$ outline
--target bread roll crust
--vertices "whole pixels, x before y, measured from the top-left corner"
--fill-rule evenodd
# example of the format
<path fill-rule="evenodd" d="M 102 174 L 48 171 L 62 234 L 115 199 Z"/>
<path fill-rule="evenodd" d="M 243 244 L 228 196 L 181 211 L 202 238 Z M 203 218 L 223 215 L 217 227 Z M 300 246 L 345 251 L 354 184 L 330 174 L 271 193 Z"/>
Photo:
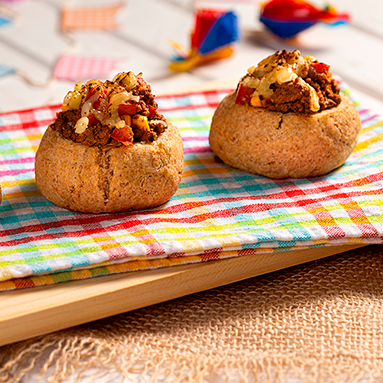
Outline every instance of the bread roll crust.
<path fill-rule="evenodd" d="M 243 105 L 235 104 L 235 91 L 227 96 L 220 104 L 214 114 L 209 135 L 209 142 L 212 149 L 219 158 L 228 165 L 253 173 L 277 179 L 289 177 L 294 178 L 300 178 L 323 175 L 340 166 L 344 163 L 354 149 L 361 126 L 359 114 L 351 100 L 345 95 L 341 94 L 342 100 L 338 106 L 313 114 L 281 113 L 251 106 L 247 104 Z"/>
<path fill-rule="evenodd" d="M 177 128 L 168 122 L 168 128 L 152 143 L 134 143 L 131 147 L 114 147 L 104 151 L 98 147 L 88 147 L 64 138 L 60 133 L 48 127 L 43 137 L 36 155 L 35 166 L 36 183 L 43 195 L 52 202 L 61 207 L 77 211 L 89 213 L 105 213 L 144 209 L 161 205 L 170 199 L 176 191 L 181 180 L 183 169 L 183 146 L 181 137 Z"/>

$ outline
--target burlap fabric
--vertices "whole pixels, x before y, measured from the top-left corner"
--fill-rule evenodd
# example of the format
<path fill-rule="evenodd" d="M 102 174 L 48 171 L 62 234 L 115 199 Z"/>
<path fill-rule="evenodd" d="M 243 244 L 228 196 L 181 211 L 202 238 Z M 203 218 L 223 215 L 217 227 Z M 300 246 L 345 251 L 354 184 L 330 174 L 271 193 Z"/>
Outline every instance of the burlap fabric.
<path fill-rule="evenodd" d="M 134 371 L 154 382 L 287 382 L 293 377 L 303 382 L 357 382 L 364 381 L 379 382 L 383 380 L 383 268 L 382 247 L 375 245 L 226 286 L 74 328 L 0 348 L 0 382 L 17 382 L 35 366 L 53 382 L 79 378 L 91 369 L 93 375 L 111 373 L 114 381 L 116 376 L 127 376 Z"/>

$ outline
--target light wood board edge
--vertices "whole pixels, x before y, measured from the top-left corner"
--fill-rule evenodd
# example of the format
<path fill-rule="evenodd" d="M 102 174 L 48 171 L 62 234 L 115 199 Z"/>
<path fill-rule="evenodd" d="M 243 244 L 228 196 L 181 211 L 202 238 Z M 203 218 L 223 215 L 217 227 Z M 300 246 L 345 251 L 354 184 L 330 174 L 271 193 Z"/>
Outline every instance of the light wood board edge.
<path fill-rule="evenodd" d="M 203 263 L 177 266 L 154 270 L 117 274 L 78 281 L 73 281 L 51 286 L 36 287 L 27 291 L 19 290 L 0 293 L 0 346 L 67 328 L 187 295 L 303 263 L 357 248 L 362 246 L 335 246 L 304 250 L 286 251 L 271 253 L 265 253 Z"/>

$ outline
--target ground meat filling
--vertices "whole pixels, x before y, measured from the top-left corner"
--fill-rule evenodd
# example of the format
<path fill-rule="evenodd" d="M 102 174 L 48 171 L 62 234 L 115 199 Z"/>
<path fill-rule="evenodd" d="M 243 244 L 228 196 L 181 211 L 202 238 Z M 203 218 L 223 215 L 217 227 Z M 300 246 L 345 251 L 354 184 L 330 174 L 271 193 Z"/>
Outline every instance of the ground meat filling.
<path fill-rule="evenodd" d="M 263 61 L 254 70 L 254 67 L 249 69 L 250 72 L 243 77 L 238 85 L 236 103 L 243 104 L 247 102 L 251 105 L 257 107 L 263 107 L 273 111 L 301 113 L 311 114 L 337 106 L 341 103 L 340 89 L 330 73 L 326 64 L 320 63 L 314 58 L 307 60 L 300 56 L 300 51 L 289 52 L 283 51 L 279 51 Z M 264 76 L 268 76 L 273 71 L 275 71 L 282 66 L 289 69 L 285 72 L 290 76 L 287 81 L 278 81 L 274 80 L 266 91 L 271 94 L 264 95 L 260 90 Z M 256 77 L 260 72 L 262 77 Z M 313 104 L 313 92 L 315 100 Z"/>
<path fill-rule="evenodd" d="M 51 125 L 52 129 L 60 132 L 63 136 L 65 138 L 89 147 L 93 146 L 97 146 L 106 148 L 123 146 L 124 144 L 111 137 L 111 134 L 114 128 L 99 123 L 88 127 L 85 132 L 80 134 L 75 132 L 74 128 L 79 118 L 79 114 L 78 111 L 71 110 L 69 111 L 61 112 L 57 113 L 56 120 Z M 163 133 L 167 126 L 165 118 L 160 114 L 156 112 L 155 119 L 149 122 L 150 129 L 145 130 L 143 127 L 132 127 L 132 143 L 139 142 L 152 142 L 156 140 L 159 134 Z"/>
<path fill-rule="evenodd" d="M 275 111 L 279 111 L 285 113 L 291 111 L 297 113 L 301 113 L 310 112 L 310 93 L 308 89 L 304 87 L 298 82 L 289 82 L 281 84 L 274 84 L 270 87 L 275 91 L 271 99 L 264 99 L 264 104 L 267 109 Z"/>
<path fill-rule="evenodd" d="M 334 79 L 330 78 L 328 73 L 323 73 L 319 72 L 310 66 L 309 68 L 308 75 L 305 81 L 315 89 L 319 97 L 320 110 L 328 109 L 333 107 L 339 105 L 341 101 L 340 91 L 339 87 Z"/>
<path fill-rule="evenodd" d="M 274 92 L 270 99 L 264 98 L 261 97 L 262 106 L 273 111 L 303 113 L 313 113 L 310 108 L 310 102 L 311 96 L 309 90 L 297 81 L 290 81 L 282 84 L 274 83 L 270 87 Z M 310 67 L 308 73 L 308 75 L 305 79 L 306 83 L 312 86 L 315 90 L 319 99 L 320 111 L 334 107 L 340 104 L 341 100 L 340 91 L 339 87 L 334 79 L 329 78 L 327 74 L 317 72 L 314 68 Z"/>
<path fill-rule="evenodd" d="M 129 107 L 133 111 L 126 115 L 121 115 L 120 111 L 117 120 L 121 125 L 117 127 L 110 123 L 103 123 L 97 115 L 102 116 L 106 119 L 111 117 L 108 111 L 108 101 L 118 92 L 126 92 L 122 82 L 107 81 L 99 85 L 95 86 L 90 83 L 81 85 L 81 92 L 69 92 L 68 103 L 74 102 L 75 97 L 81 95 L 82 101 L 75 107 L 68 106 L 58 113 L 55 120 L 51 125 L 52 129 L 61 133 L 65 138 L 89 147 L 96 146 L 105 149 L 122 146 L 129 146 L 137 142 L 149 143 L 155 141 L 159 135 L 165 131 L 167 127 L 167 121 L 157 110 L 158 106 L 152 93 L 149 85 L 139 76 L 135 78 L 136 84 L 133 89 L 127 88 L 132 98 L 128 101 Z M 86 115 L 88 122 L 85 129 L 80 129 L 80 133 L 76 131 L 76 125 L 84 114 L 83 107 L 89 95 L 100 92 L 100 96 L 92 103 L 90 111 Z"/>
<path fill-rule="evenodd" d="M 89 127 L 81 134 L 76 133 L 74 128 L 79 118 L 79 111 L 69 110 L 70 111 L 59 112 L 55 121 L 51 126 L 53 130 L 59 131 L 63 136 L 65 138 L 77 143 L 81 143 L 84 145 L 89 147 L 94 146 L 99 146 L 104 147 L 109 144 L 113 146 L 122 146 L 123 144 L 110 137 L 110 135 L 113 129 L 107 126 L 103 126 L 100 122 L 95 125 Z"/>
<path fill-rule="evenodd" d="M 298 82 L 294 81 L 280 84 L 275 83 L 271 87 L 274 91 L 273 95 L 269 100 L 265 99 L 265 107 L 270 110 L 279 111 L 285 113 L 291 111 L 297 113 L 313 113 L 310 109 L 310 93 L 308 89 Z M 305 79 L 306 83 L 312 86 L 315 90 L 319 99 L 320 111 L 334 107 L 340 104 L 341 101 L 340 90 L 335 80 L 329 78 L 326 74 L 317 72 L 314 68 L 310 67 L 308 72 L 308 76 Z"/>

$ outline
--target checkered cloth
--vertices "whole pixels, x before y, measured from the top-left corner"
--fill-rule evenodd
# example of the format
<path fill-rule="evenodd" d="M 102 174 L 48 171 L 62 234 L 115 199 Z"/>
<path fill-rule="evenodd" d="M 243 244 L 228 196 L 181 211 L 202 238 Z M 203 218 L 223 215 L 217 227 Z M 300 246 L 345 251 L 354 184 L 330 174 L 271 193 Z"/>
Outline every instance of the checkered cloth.
<path fill-rule="evenodd" d="M 41 195 L 34 181 L 34 157 L 42 135 L 48 125 L 54 118 L 59 106 L 51 106 L 9 113 L 0 115 L 0 180 L 3 191 L 3 201 L 0 207 L 0 282 L 0 290 L 12 289 L 132 270 L 139 270 L 257 253 L 325 246 L 382 243 L 383 227 L 383 160 L 383 121 L 365 108 L 358 106 L 363 128 L 355 151 L 341 168 L 323 177 L 276 180 L 250 174 L 227 166 L 216 159 L 208 144 L 208 133 L 212 115 L 219 102 L 229 91 L 211 91 L 157 98 L 162 112 L 180 129 L 184 144 L 184 175 L 178 191 L 169 202 L 157 208 L 142 211 L 97 215 L 78 213 L 60 208 L 49 202 Z"/>
<path fill-rule="evenodd" d="M 58 58 L 54 71 L 53 76 L 55 79 L 67 80 L 75 82 L 86 79 L 95 78 L 101 78 L 106 77 L 120 60 L 116 58 L 92 57 L 88 57 L 69 55 L 63 55 Z"/>
<path fill-rule="evenodd" d="M 113 30 L 118 28 L 116 17 L 118 12 L 124 3 L 120 2 L 115 4 L 102 6 L 82 7 L 78 7 L 74 8 L 66 7 L 62 9 L 61 18 L 61 28 L 63 31 L 80 30 Z"/>

